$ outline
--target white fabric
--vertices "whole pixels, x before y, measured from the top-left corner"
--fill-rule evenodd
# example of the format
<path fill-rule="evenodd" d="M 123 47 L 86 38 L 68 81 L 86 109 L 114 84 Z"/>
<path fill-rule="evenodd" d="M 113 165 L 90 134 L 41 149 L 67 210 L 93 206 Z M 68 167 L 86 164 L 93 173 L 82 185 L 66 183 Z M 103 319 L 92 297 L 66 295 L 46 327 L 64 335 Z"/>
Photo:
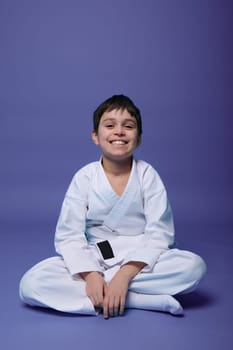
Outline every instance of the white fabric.
<path fill-rule="evenodd" d="M 128 295 L 126 303 L 126 308 L 132 308 L 158 311 L 167 312 L 168 312 L 174 315 L 182 315 L 183 313 L 183 309 L 179 302 L 176 299 L 169 295 L 154 295 L 142 294 L 133 292 L 129 292 Z"/>
<path fill-rule="evenodd" d="M 132 280 L 129 286 L 129 297 L 126 304 L 127 307 L 139 308 L 170 312 L 174 314 L 182 313 L 182 308 L 174 298 L 168 298 L 169 296 L 194 290 L 205 272 L 205 265 L 200 257 L 190 252 L 176 249 L 171 249 L 162 254 L 151 273 L 140 273 Z M 72 276 L 64 264 L 64 260 L 60 257 L 52 257 L 41 262 L 30 269 L 23 277 L 20 284 L 20 294 L 21 298 L 25 303 L 36 306 L 50 307 L 56 310 L 75 313 L 96 315 L 97 313 L 88 297 L 86 296 L 84 280 L 78 275 Z M 116 265 L 104 271 L 105 282 L 109 282 L 121 265 Z M 137 296 L 132 296 L 131 292 L 137 294 Z"/>
<path fill-rule="evenodd" d="M 85 292 L 85 283 L 78 274 L 85 271 L 99 271 L 103 273 L 108 283 L 118 269 L 124 264 L 130 261 L 142 261 L 148 265 L 130 282 L 127 302 L 127 306 L 170 312 L 174 314 L 183 312 L 181 306 L 171 295 L 193 290 L 199 282 L 205 272 L 205 264 L 201 258 L 193 253 L 176 249 L 170 249 L 174 243 L 174 230 L 172 214 L 164 186 L 157 172 L 146 162 L 134 160 L 128 184 L 123 194 L 119 197 L 113 190 L 105 174 L 100 161 L 91 163 L 76 173 L 67 191 L 57 225 L 55 236 L 55 249 L 60 256 L 47 259 L 36 265 L 23 276 L 20 285 L 20 295 L 23 301 L 31 305 L 50 307 L 62 311 L 95 315 L 96 311 Z M 108 240 L 112 246 L 114 257 L 110 259 L 104 260 L 100 251 L 97 246 L 97 242 Z"/>
<path fill-rule="evenodd" d="M 172 214 L 164 186 L 157 172 L 147 162 L 134 160 L 130 177 L 126 188 L 121 198 L 114 192 L 107 178 L 100 162 L 91 163 L 86 166 L 76 173 L 67 191 L 58 222 L 55 237 L 55 246 L 58 253 L 62 255 L 71 274 L 86 271 L 102 271 L 103 267 L 98 262 L 91 248 L 99 241 L 108 240 L 115 249 L 114 252 L 115 258 L 107 261 L 109 267 L 119 262 L 124 263 L 131 261 L 142 261 L 146 263 L 145 271 L 151 271 L 160 254 L 174 244 L 174 228 Z"/>

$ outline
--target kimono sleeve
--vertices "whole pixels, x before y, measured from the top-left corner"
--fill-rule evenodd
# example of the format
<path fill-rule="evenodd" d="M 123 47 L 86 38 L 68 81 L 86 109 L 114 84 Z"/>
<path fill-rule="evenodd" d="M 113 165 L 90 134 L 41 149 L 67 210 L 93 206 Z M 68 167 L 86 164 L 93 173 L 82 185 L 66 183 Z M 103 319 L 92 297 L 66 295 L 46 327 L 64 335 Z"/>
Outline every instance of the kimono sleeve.
<path fill-rule="evenodd" d="M 147 264 L 143 269 L 142 272 L 150 272 L 153 268 L 162 252 L 170 248 L 174 245 L 174 238 L 175 236 L 173 218 L 171 207 L 168 199 L 166 190 L 160 177 L 153 167 L 150 167 L 146 169 L 141 180 L 142 184 L 143 199 L 144 205 L 144 213 L 146 222 L 144 232 L 144 239 L 142 245 L 128 256 L 128 261 L 141 261 Z"/>
<path fill-rule="evenodd" d="M 85 234 L 87 205 L 88 207 L 87 199 L 89 184 L 89 180 L 83 171 L 79 171 L 73 178 L 64 199 L 56 227 L 55 238 L 55 248 L 57 253 L 63 257 L 66 266 L 71 274 L 72 275 L 86 271 L 102 271 L 97 260 L 91 252 L 90 252 Z"/>

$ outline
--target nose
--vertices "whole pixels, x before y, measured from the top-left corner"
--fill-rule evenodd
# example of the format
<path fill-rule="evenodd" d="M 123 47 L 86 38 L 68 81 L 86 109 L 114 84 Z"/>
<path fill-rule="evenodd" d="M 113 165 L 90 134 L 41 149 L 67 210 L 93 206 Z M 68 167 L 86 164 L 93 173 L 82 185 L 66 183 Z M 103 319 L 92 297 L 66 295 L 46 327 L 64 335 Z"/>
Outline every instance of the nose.
<path fill-rule="evenodd" d="M 121 125 L 116 125 L 115 127 L 114 134 L 119 136 L 123 136 L 125 134 L 124 129 Z"/>

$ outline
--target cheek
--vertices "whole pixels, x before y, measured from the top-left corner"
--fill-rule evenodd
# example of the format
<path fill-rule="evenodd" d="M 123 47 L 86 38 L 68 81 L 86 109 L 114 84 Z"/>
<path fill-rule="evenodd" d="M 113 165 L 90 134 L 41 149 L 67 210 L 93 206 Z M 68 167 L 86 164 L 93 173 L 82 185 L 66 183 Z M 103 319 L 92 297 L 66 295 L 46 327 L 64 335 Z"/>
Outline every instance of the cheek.
<path fill-rule="evenodd" d="M 104 130 L 100 130 L 98 134 L 98 136 L 99 142 L 104 141 L 106 141 L 109 136 L 109 133 L 108 132 Z"/>

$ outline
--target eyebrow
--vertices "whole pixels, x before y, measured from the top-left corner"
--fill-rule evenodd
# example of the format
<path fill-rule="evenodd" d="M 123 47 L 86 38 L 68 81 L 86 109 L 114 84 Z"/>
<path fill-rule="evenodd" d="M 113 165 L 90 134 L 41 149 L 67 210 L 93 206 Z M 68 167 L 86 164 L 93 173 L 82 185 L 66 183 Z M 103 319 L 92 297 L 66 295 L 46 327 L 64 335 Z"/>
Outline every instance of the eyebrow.
<path fill-rule="evenodd" d="M 135 124 L 136 126 L 136 123 L 137 125 L 136 120 L 133 119 L 133 116 L 131 120 L 131 118 L 128 118 L 123 120 L 124 124 L 126 122 L 131 122 Z M 117 118 L 107 118 L 102 120 L 104 121 L 102 122 L 111 121 L 112 122 L 117 120 Z"/>

